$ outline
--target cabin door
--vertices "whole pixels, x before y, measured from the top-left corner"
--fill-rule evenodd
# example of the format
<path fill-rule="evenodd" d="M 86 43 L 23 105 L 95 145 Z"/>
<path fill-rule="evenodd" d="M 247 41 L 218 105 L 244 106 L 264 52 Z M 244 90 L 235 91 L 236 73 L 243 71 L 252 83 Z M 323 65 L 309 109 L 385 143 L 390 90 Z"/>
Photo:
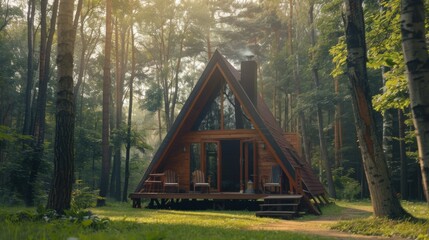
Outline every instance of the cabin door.
<path fill-rule="evenodd" d="M 222 161 L 221 162 L 221 191 L 226 192 L 240 192 L 240 140 L 221 140 L 221 157 Z"/>
<path fill-rule="evenodd" d="M 243 189 L 243 190 L 248 191 L 252 191 L 252 190 L 248 188 L 251 187 L 254 191 L 258 179 L 257 172 L 257 163 L 255 159 L 256 153 L 255 142 L 253 141 L 242 141 L 241 144 L 241 157 L 240 178 Z M 251 186 L 250 187 L 250 182 L 252 182 Z"/>
<path fill-rule="evenodd" d="M 219 143 L 218 141 L 214 141 L 212 142 L 204 142 L 203 147 L 203 156 L 204 161 L 202 163 L 202 168 L 205 173 L 206 179 L 210 184 L 210 187 L 215 190 L 220 190 L 218 189 L 219 183 L 219 167 L 220 169 L 219 160 L 220 152 Z"/>

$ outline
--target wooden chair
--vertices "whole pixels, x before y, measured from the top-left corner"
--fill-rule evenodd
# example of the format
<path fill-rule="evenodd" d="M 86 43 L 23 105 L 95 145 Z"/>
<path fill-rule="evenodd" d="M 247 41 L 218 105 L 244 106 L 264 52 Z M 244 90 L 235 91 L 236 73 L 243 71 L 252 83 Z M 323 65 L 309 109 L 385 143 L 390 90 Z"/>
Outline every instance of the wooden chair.
<path fill-rule="evenodd" d="M 175 188 L 177 193 L 178 191 L 179 193 L 179 178 L 177 177 L 175 172 L 171 170 L 167 170 L 164 172 L 163 187 L 163 191 L 166 192 L 166 189 L 169 188 Z"/>
<path fill-rule="evenodd" d="M 269 193 L 276 192 L 277 192 L 277 188 L 280 194 L 282 194 L 282 185 L 281 170 L 275 166 L 276 167 L 273 167 L 271 176 L 262 176 L 261 181 L 261 182 L 263 193 L 267 193 L 267 188 Z M 274 191 L 270 191 L 273 189 L 274 189 Z"/>
<path fill-rule="evenodd" d="M 197 187 L 200 187 L 200 189 L 205 188 L 207 188 L 208 193 L 210 193 L 210 185 L 209 183 L 205 181 L 205 177 L 204 173 L 200 170 L 195 170 L 192 174 L 193 180 L 193 184 L 194 192 L 195 192 Z"/>

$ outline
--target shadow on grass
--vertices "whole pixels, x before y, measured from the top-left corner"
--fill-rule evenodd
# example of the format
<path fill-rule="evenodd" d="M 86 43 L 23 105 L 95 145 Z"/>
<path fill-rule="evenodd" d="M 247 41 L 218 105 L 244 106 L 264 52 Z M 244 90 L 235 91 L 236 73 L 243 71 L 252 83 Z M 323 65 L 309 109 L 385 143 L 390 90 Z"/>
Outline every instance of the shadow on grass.
<path fill-rule="evenodd" d="M 414 202 L 402 201 L 402 206 L 416 218 L 412 219 L 393 220 L 385 218 L 373 217 L 371 209 L 368 211 L 368 215 L 363 214 L 359 217 L 353 216 L 353 214 L 349 214 L 351 218 L 344 218 L 336 224 L 332 226 L 332 228 L 340 231 L 373 236 L 398 237 L 412 239 L 429 239 L 429 215 L 426 204 L 421 202 Z M 351 207 L 347 207 L 342 210 L 345 212 L 352 212 L 361 209 L 361 205 L 357 205 L 357 209 L 352 205 Z"/>
<path fill-rule="evenodd" d="M 204 226 L 198 226 L 186 224 L 146 223 L 140 223 L 118 220 L 111 222 L 107 228 L 102 230 L 95 230 L 68 222 L 54 222 L 50 223 L 36 222 L 4 223 L 0 225 L 1 239 L 64 239 L 95 240 L 113 240 L 154 239 L 244 239 L 330 239 L 311 235 L 279 231 L 262 231 L 231 228 L 227 226 L 222 227 Z"/>
<path fill-rule="evenodd" d="M 351 202 L 333 202 L 333 203 L 326 205 L 321 208 L 322 213 L 320 216 L 312 215 L 308 214 L 297 220 L 304 221 L 322 220 L 329 221 L 335 221 L 342 220 L 355 219 L 366 218 L 372 216 L 372 211 L 368 206 L 364 205 L 357 205 Z"/>

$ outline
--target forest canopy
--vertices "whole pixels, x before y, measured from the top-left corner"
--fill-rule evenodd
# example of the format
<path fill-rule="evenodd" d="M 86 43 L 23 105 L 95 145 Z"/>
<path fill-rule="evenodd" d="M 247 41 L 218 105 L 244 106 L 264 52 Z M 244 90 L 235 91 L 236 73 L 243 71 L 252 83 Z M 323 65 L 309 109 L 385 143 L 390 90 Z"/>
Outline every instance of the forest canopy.
<path fill-rule="evenodd" d="M 79 182 L 78 186 L 97 195 L 100 190 L 107 197 L 120 201 L 127 201 L 128 193 L 132 192 L 149 164 L 155 151 L 170 128 L 208 61 L 217 48 L 236 67 L 251 54 L 258 63 L 258 92 L 268 105 L 275 118 L 285 132 L 298 132 L 301 137 L 304 159 L 310 163 L 332 197 L 343 199 L 368 198 L 369 193 L 353 116 L 352 99 L 347 73 L 347 47 L 343 14 L 346 8 L 342 0 L 266 1 L 208 0 L 107 0 L 79 0 L 74 2 L 71 26 L 74 34 L 72 102 L 74 122 L 73 138 L 74 180 Z M 59 87 L 56 80 L 61 68 L 57 67 L 59 14 L 60 0 L 18 0 L 14 1 L 0 0 L 0 203 L 9 204 L 43 205 L 47 202 L 54 169 L 57 100 Z M 401 199 L 425 200 L 409 91 L 407 85 L 406 66 L 401 44 L 401 5 L 399 0 L 388 1 L 363 1 L 363 17 L 365 22 L 367 77 L 371 108 L 375 108 L 374 118 L 377 129 L 376 136 L 380 140 L 394 190 Z M 105 10 L 109 1 L 110 12 Z"/>

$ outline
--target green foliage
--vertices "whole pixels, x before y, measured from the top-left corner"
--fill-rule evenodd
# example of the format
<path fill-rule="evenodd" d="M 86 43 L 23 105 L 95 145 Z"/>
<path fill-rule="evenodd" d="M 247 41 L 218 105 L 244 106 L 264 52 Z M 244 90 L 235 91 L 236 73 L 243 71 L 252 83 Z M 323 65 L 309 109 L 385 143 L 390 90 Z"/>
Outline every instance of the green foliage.
<path fill-rule="evenodd" d="M 338 42 L 336 45 L 332 46 L 330 50 L 329 51 L 330 54 L 333 58 L 334 68 L 331 73 L 332 77 L 337 77 L 345 73 L 345 67 L 347 58 L 347 54 L 345 41 L 345 37 L 340 37 Z"/>
<path fill-rule="evenodd" d="M 197 212 L 181 211 L 134 209 L 127 204 L 115 204 L 117 205 L 94 209 L 98 215 L 107 217 L 111 220 L 104 219 L 98 224 L 99 228 L 89 223 L 92 215 L 88 212 L 74 212 L 70 211 L 64 216 L 57 216 L 51 211 L 40 209 L 40 213 L 23 215 L 35 216 L 36 219 L 28 220 L 9 221 L 4 217 L 6 213 L 0 213 L 0 230 L 2 238 L 14 240 L 15 239 L 65 239 L 73 237 L 80 239 L 104 239 L 127 239 L 198 239 L 312 239 L 326 239 L 326 238 L 282 231 L 270 231 L 252 230 L 258 225 L 264 225 L 270 223 L 278 223 L 279 220 L 267 218 L 256 218 L 253 212 L 235 212 L 201 211 Z M 45 220 L 39 217 L 46 216 Z"/>
<path fill-rule="evenodd" d="M 414 222 L 407 220 L 391 220 L 383 218 L 378 218 L 372 217 L 370 218 L 357 220 L 345 221 L 335 225 L 333 228 L 341 231 L 374 236 L 381 236 L 390 237 L 399 236 L 404 238 L 419 239 L 429 239 L 429 236 L 426 229 L 429 229 L 429 220 Z"/>
<path fill-rule="evenodd" d="M 95 230 L 105 229 L 108 225 L 110 221 L 108 218 L 101 218 L 96 215 L 93 215 L 91 211 L 84 211 L 71 209 L 69 210 L 65 210 L 65 216 L 69 221 L 80 225 L 85 228 L 91 228 Z"/>
<path fill-rule="evenodd" d="M 315 89 L 311 90 L 306 93 L 301 94 L 299 99 L 298 100 L 298 106 L 297 110 L 305 110 L 312 109 L 313 111 L 317 111 L 315 107 L 318 103 L 323 109 L 333 109 L 335 104 L 339 102 L 341 102 L 341 97 L 332 92 L 332 90 L 324 88 L 325 89 Z"/>
<path fill-rule="evenodd" d="M 82 180 L 77 180 L 74 186 L 74 188 L 72 192 L 72 198 L 71 203 L 72 209 L 76 210 L 75 211 L 92 207 L 95 207 L 96 202 L 98 195 L 99 190 L 91 190 L 87 185 L 86 187 Z"/>
<path fill-rule="evenodd" d="M 60 215 L 55 212 L 55 210 L 46 209 L 40 205 L 36 210 L 36 213 L 27 210 L 21 211 L 14 213 L 8 213 L 0 212 L 0 223 L 25 224 L 23 225 L 33 222 L 42 225 L 53 223 L 56 225 L 62 225 L 66 226 L 70 224 L 76 225 L 82 228 L 89 228 L 95 230 L 99 230 L 106 229 L 111 221 L 107 218 L 101 218 L 94 214 L 90 211 L 85 211 L 70 209 L 72 210 L 66 210 L 64 215 Z"/>
<path fill-rule="evenodd" d="M 337 192 L 337 196 L 339 199 L 352 200 L 356 200 L 359 195 L 361 188 L 361 187 L 358 181 L 351 177 L 354 173 L 354 169 L 352 168 L 348 169 L 348 171 L 346 171 L 342 168 L 338 168 L 338 169 L 333 170 L 333 175 L 335 188 Z"/>
<path fill-rule="evenodd" d="M 134 132 L 132 140 L 133 144 L 141 153 L 145 153 L 147 149 L 148 150 L 153 150 L 153 147 L 147 143 L 147 142 L 144 136 L 140 134 L 137 134 Z"/>
<path fill-rule="evenodd" d="M 366 29 L 366 37 L 368 53 L 368 68 L 380 70 L 380 72 L 382 67 L 387 67 L 384 76 L 386 80 L 383 93 L 374 96 L 373 101 L 373 105 L 376 110 L 381 112 L 387 109 L 393 108 L 398 109 L 404 109 L 409 105 L 409 101 L 407 84 L 404 73 L 405 72 L 404 63 L 401 47 L 401 38 L 399 24 L 400 17 L 399 12 L 399 0 L 393 1 L 382 1 L 382 6 L 383 10 L 379 11 L 370 11 L 367 9 L 365 13 Z M 333 57 L 333 61 L 335 65 L 334 70 L 330 73 L 335 77 L 344 74 L 344 68 L 346 63 L 347 55 L 345 40 L 342 36 L 336 45 L 331 47 L 330 53 Z"/>
<path fill-rule="evenodd" d="M 0 203 L 11 205 L 22 204 L 29 176 L 30 167 L 29 160 L 33 155 L 34 152 L 31 146 L 32 140 L 32 136 L 23 135 L 18 133 L 14 130 L 6 126 L 2 125 L 0 127 L 0 152 L 4 158 L 4 159 L 0 165 L 0 179 L 2 183 L 0 186 Z M 36 180 L 35 185 L 36 197 L 35 202 L 44 201 L 45 194 L 43 189 L 46 189 L 45 183 L 49 182 L 49 175 L 44 175 Z M 46 143 L 46 153 L 41 165 L 41 171 L 51 173 L 50 163 L 46 159 L 50 156 L 49 145 Z"/>
<path fill-rule="evenodd" d="M 390 79 L 385 84 L 383 93 L 373 96 L 372 103 L 376 111 L 382 112 L 387 109 L 400 109 L 404 110 L 410 105 L 410 101 L 408 93 L 407 81 L 404 75 L 393 77 L 389 76 L 396 74 L 392 71 L 390 71 L 385 74 L 386 79 Z"/>
<path fill-rule="evenodd" d="M 143 103 L 143 107 L 149 111 L 151 112 L 155 112 L 159 109 L 161 108 L 162 100 L 163 93 L 162 90 L 158 85 L 153 84 L 146 90 L 145 94 L 145 98 Z"/>
<path fill-rule="evenodd" d="M 30 140 L 31 138 L 31 136 L 24 135 L 16 133 L 17 132 L 13 129 L 9 127 L 4 125 L 0 125 L 0 141 L 4 141 L 14 144 L 19 140 Z"/>
<path fill-rule="evenodd" d="M 65 239 L 73 237 L 83 240 L 130 239 L 243 239 L 324 239 L 326 238 L 283 231 L 267 231 L 257 230 L 259 226 L 270 224 L 278 225 L 281 221 L 276 219 L 255 217 L 254 212 L 226 211 L 179 211 L 165 210 L 133 209 L 128 204 L 119 203 L 105 207 L 92 209 L 99 217 L 95 224 L 88 219 L 96 218 L 90 211 L 69 211 L 63 216 L 58 216 L 55 212 L 41 207 L 34 213 L 28 209 L 16 208 L 0 208 L 0 230 L 2 239 Z M 323 217 L 331 219 L 353 218 L 352 220 L 341 221 L 332 228 L 343 231 L 374 236 L 399 237 L 410 239 L 428 239 L 429 215 L 425 203 L 407 202 L 402 202 L 404 208 L 416 217 L 423 218 L 419 221 L 394 221 L 371 217 L 371 206 L 369 201 L 351 202 L 338 201 L 323 208 Z M 301 221 L 314 220 L 320 216 L 305 216 Z"/>
<path fill-rule="evenodd" d="M 382 112 L 387 109 L 404 109 L 408 107 L 410 103 L 408 92 L 407 82 L 404 74 L 405 70 L 401 44 L 400 24 L 400 0 L 392 1 L 381 1 L 382 10 L 368 13 L 366 19 L 368 27 L 367 37 L 368 49 L 368 68 L 377 69 L 385 68 L 384 75 L 385 83 L 383 87 L 383 93 L 373 96 L 373 105 L 375 110 Z"/>
<path fill-rule="evenodd" d="M 400 237 L 408 239 L 429 239 L 428 231 L 429 227 L 429 211 L 427 211 L 427 205 L 423 202 L 411 202 L 403 201 L 402 206 L 411 214 L 420 219 L 416 220 L 391 220 L 383 218 L 367 217 L 363 216 L 363 218 L 357 218 L 345 221 L 341 221 L 333 226 L 331 228 L 342 231 L 359 234 L 375 236 L 394 237 Z M 344 205 L 348 207 L 360 207 L 361 203 L 339 203 L 340 205 Z"/>

